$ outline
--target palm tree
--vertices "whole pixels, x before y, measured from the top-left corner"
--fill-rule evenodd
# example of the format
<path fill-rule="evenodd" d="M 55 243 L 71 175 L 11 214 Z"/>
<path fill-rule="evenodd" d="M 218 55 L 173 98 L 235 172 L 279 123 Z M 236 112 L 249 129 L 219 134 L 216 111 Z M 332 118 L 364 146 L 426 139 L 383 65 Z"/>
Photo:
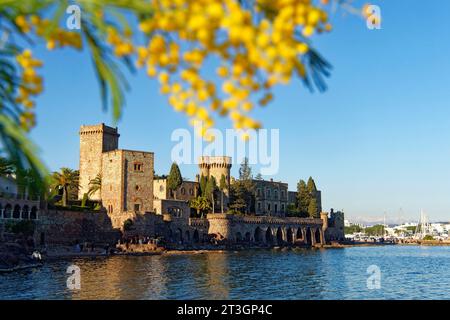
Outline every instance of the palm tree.
<path fill-rule="evenodd" d="M 66 207 L 69 198 L 69 194 L 79 189 L 79 174 L 78 170 L 74 170 L 69 168 L 61 168 L 60 172 L 54 172 L 52 175 L 52 186 L 51 186 L 53 190 L 63 190 L 62 201 L 62 205 Z"/>
<path fill-rule="evenodd" d="M 203 217 L 203 213 L 206 209 L 207 210 L 211 209 L 210 201 L 205 197 L 204 196 L 200 196 L 196 198 L 195 198 L 190 201 L 190 207 L 196 209 L 197 211 L 197 215 Z"/>
<path fill-rule="evenodd" d="M 100 172 L 99 174 L 97 174 L 95 178 L 90 180 L 89 185 L 88 196 L 92 196 L 94 194 L 98 192 L 101 193 L 102 180 L 102 176 Z"/>
<path fill-rule="evenodd" d="M 13 173 L 14 173 L 14 167 L 10 161 L 5 158 L 1 157 L 0 158 L 0 176 L 5 177 L 3 176 L 7 176 Z"/>

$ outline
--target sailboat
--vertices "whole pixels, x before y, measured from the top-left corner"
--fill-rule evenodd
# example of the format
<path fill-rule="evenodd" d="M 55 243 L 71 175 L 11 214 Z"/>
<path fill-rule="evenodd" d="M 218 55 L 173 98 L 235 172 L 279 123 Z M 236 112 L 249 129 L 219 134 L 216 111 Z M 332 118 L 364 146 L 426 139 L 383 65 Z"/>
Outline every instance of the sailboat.
<path fill-rule="evenodd" d="M 421 240 L 427 235 L 431 233 L 431 226 L 428 220 L 427 216 L 423 210 L 421 210 L 420 219 L 416 228 L 413 238 L 417 240 Z"/>

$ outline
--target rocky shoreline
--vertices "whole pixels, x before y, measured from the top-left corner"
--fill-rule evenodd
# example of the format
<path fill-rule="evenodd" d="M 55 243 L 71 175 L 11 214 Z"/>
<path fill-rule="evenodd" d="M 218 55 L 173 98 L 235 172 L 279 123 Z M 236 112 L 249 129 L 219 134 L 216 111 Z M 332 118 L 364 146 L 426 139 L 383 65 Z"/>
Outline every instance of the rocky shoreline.
<path fill-rule="evenodd" d="M 0 273 L 11 272 L 25 269 L 30 268 L 38 267 L 43 264 L 39 261 L 32 258 L 31 253 L 28 247 L 19 243 L 0 243 Z"/>

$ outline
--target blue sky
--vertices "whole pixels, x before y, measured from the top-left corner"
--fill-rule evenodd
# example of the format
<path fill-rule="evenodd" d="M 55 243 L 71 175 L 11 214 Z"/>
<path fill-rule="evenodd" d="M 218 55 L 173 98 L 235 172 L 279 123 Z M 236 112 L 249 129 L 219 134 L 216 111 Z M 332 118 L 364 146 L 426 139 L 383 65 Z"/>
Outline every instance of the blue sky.
<path fill-rule="evenodd" d="M 417 219 L 422 207 L 432 220 L 450 220 L 450 41 L 450 1 L 419 1 L 398 0 L 372 2 L 381 6 L 382 30 L 368 30 L 363 19 L 339 11 L 332 18 L 334 29 L 332 33 L 314 38 L 316 47 L 333 66 L 332 75 L 327 82 L 329 89 L 324 93 L 310 93 L 298 81 L 274 91 L 276 100 L 263 110 L 258 110 L 254 115 L 261 119 L 267 129 L 280 129 L 280 169 L 277 175 L 269 178 L 288 182 L 291 190 L 295 190 L 297 181 L 313 176 L 322 195 L 324 209 L 344 209 L 348 217 L 381 217 L 385 211 L 390 218 L 399 218 L 401 207 L 403 217 Z M 35 54 L 44 60 L 45 93 L 38 98 L 37 117 L 38 124 L 31 135 L 40 148 L 42 158 L 52 171 L 64 166 L 77 168 L 79 152 L 78 130 L 80 125 L 104 122 L 112 125 L 111 114 L 102 110 L 95 76 L 90 62 L 85 54 L 69 50 L 50 52 L 38 47 Z M 132 90 L 127 93 L 127 105 L 118 126 L 121 134 L 120 148 L 155 151 L 155 169 L 157 173 L 167 173 L 170 167 L 170 152 L 175 143 L 170 141 L 172 130 L 179 128 L 189 128 L 185 116 L 173 111 L 158 91 L 156 82 L 149 79 L 142 73 L 129 77 Z M 192 179 L 197 171 L 195 165 L 182 165 L 181 169 L 184 176 Z M 229 122 L 219 121 L 218 128 L 223 130 L 230 126 Z M 232 172 L 237 176 L 237 165 Z"/>

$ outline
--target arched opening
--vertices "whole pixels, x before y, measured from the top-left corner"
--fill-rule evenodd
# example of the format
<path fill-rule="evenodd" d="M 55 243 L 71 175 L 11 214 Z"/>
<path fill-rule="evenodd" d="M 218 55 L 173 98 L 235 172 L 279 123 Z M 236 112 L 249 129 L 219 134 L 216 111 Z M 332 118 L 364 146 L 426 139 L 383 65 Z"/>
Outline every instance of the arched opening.
<path fill-rule="evenodd" d="M 196 228 L 193 234 L 193 239 L 194 243 L 198 243 L 199 241 L 199 233 L 197 229 Z"/>
<path fill-rule="evenodd" d="M 262 231 L 258 226 L 255 230 L 254 235 L 254 241 L 258 243 L 261 242 L 262 242 Z"/>
<path fill-rule="evenodd" d="M 272 231 L 270 227 L 268 227 L 266 231 L 265 237 L 267 245 L 268 244 L 273 244 L 273 238 Z"/>
<path fill-rule="evenodd" d="M 315 242 L 320 244 L 321 243 L 320 230 L 321 229 L 316 229 L 315 234 Z"/>
<path fill-rule="evenodd" d="M 281 228 L 280 226 L 277 230 L 276 236 L 277 242 L 278 245 L 282 245 L 284 241 L 283 240 L 283 233 Z"/>
<path fill-rule="evenodd" d="M 9 204 L 8 203 L 5 207 L 4 212 L 4 218 L 11 218 L 12 208 L 13 207 Z"/>
<path fill-rule="evenodd" d="M 245 233 L 245 242 L 251 242 L 251 234 L 252 233 L 249 232 Z"/>
<path fill-rule="evenodd" d="M 287 230 L 287 242 L 290 244 L 294 243 L 293 234 L 292 230 L 293 229 L 289 228 Z"/>
<path fill-rule="evenodd" d="M 16 219 L 20 219 L 21 209 L 19 205 L 17 203 L 14 207 L 13 214 L 13 218 Z"/>
<path fill-rule="evenodd" d="M 179 227 L 176 232 L 176 236 L 175 238 L 177 242 L 182 242 L 183 240 L 183 234 L 181 229 Z"/>
<path fill-rule="evenodd" d="M 243 242 L 242 241 L 242 234 L 239 232 L 237 232 L 235 236 L 235 239 L 237 243 Z"/>
<path fill-rule="evenodd" d="M 190 242 L 190 234 L 188 230 L 186 230 L 185 235 L 185 240 L 186 242 Z"/>
<path fill-rule="evenodd" d="M 306 230 L 306 239 L 305 243 L 308 245 L 312 245 L 311 229 L 308 227 Z"/>
<path fill-rule="evenodd" d="M 28 220 L 29 218 L 29 209 L 28 205 L 25 205 L 22 209 L 22 219 L 24 219 Z"/>
<path fill-rule="evenodd" d="M 37 219 L 37 207 L 35 206 L 33 206 L 30 212 L 30 219 L 34 220 Z"/>
<path fill-rule="evenodd" d="M 2 211 L 3 207 L 0 203 L 0 218 L 3 218 Z"/>
<path fill-rule="evenodd" d="M 297 240 L 301 240 L 304 241 L 303 237 L 302 228 L 298 228 L 297 230 L 296 237 Z"/>

